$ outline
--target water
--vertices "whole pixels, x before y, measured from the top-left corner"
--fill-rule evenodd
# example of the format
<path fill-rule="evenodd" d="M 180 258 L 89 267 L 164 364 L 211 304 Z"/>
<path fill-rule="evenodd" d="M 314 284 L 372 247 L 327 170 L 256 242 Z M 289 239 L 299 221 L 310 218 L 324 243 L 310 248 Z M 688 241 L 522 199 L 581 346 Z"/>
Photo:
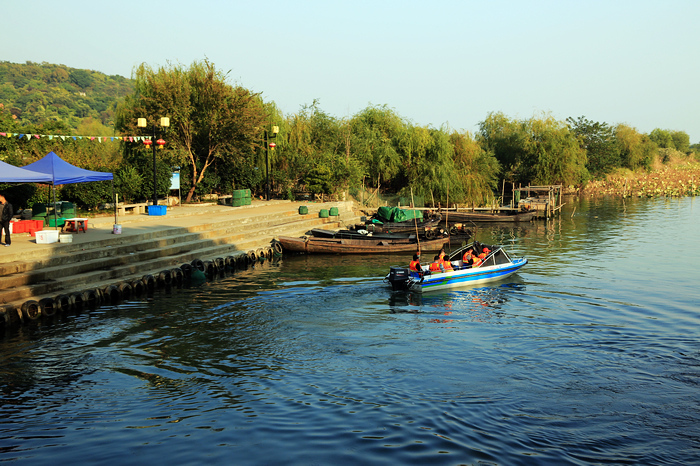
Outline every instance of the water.
<path fill-rule="evenodd" d="M 700 464 L 700 363 L 698 267 L 700 214 L 693 199 L 616 200 L 571 200 L 559 220 L 502 228 L 481 228 L 478 233 L 481 242 L 504 242 L 515 255 L 528 257 L 530 263 L 516 275 L 493 285 L 422 296 L 392 292 L 381 283 L 389 265 L 409 261 L 409 257 L 294 257 L 256 267 L 197 287 L 156 292 L 152 299 L 111 306 L 8 332 L 0 340 L 0 460 L 36 464 L 100 463 L 255 464 Z"/>

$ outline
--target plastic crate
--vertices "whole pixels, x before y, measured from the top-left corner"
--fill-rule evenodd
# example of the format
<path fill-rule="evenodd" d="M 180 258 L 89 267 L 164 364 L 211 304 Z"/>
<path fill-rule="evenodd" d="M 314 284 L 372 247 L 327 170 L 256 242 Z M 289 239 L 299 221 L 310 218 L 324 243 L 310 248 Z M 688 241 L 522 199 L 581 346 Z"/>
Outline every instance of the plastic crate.
<path fill-rule="evenodd" d="M 49 244 L 58 242 L 59 238 L 59 230 L 43 230 L 41 231 L 36 231 L 35 236 L 36 234 L 36 244 Z"/>
<path fill-rule="evenodd" d="M 167 211 L 167 206 L 156 206 L 150 205 L 152 206 L 148 206 L 148 215 L 151 216 L 162 216 L 166 215 Z"/>

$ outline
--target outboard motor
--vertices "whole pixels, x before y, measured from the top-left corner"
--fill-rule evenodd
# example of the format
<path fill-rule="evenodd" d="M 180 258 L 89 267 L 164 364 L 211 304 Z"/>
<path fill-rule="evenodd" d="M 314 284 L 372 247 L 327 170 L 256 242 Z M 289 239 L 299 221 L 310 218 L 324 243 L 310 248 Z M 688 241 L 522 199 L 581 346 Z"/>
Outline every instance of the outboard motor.
<path fill-rule="evenodd" d="M 390 267 L 390 272 L 388 276 L 388 281 L 390 282 L 393 291 L 404 290 L 408 290 L 409 273 L 409 269 L 402 267 L 397 267 L 393 266 L 395 267 Z"/>

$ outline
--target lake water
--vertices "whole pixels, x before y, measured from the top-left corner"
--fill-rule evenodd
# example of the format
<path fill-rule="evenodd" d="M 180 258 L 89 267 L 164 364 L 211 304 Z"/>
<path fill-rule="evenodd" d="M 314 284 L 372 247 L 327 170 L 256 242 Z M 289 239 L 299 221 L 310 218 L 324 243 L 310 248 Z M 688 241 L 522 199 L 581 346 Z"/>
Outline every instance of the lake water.
<path fill-rule="evenodd" d="M 32 464 L 205 464 L 473 464 L 488 465 L 549 464 L 700 464 L 700 246 L 700 206 L 695 199 L 632 199 L 570 200 L 559 219 L 511 228 L 479 228 L 476 238 L 485 243 L 503 242 L 513 255 L 527 257 L 530 263 L 516 275 L 492 285 L 422 296 L 392 292 L 381 281 L 389 266 L 408 262 L 410 257 L 286 257 L 194 287 L 156 292 L 152 298 L 102 308 L 7 332 L 0 339 L 0 460 Z"/>

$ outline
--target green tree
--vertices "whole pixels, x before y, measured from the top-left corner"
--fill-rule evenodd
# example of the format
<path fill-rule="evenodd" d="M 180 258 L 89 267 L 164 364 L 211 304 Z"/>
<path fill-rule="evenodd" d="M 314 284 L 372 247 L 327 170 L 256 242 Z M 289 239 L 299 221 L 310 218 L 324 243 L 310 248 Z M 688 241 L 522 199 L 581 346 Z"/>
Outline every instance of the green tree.
<path fill-rule="evenodd" d="M 453 178 L 455 182 L 454 189 L 450 189 L 450 197 L 454 202 L 481 205 L 487 202 L 497 187 L 498 179 L 501 169 L 499 162 L 492 153 L 484 150 L 478 142 L 467 132 L 462 133 L 454 132 L 450 135 L 450 140 L 454 148 L 454 162 L 455 172 Z"/>
<path fill-rule="evenodd" d="M 581 116 L 577 119 L 567 118 L 567 122 L 571 131 L 578 138 L 580 146 L 586 151 L 587 159 L 587 168 L 590 173 L 595 176 L 601 176 L 606 174 L 615 168 L 621 166 L 619 147 L 615 138 L 614 128 L 606 123 L 594 122 Z"/>
<path fill-rule="evenodd" d="M 187 70 L 180 65 L 160 68 L 155 71 L 144 63 L 135 71 L 136 89 L 134 94 L 126 97 L 117 110 L 116 127 L 121 132 L 134 132 L 137 117 L 151 118 L 151 125 L 156 117 L 169 116 L 170 124 L 166 137 L 169 142 L 169 148 L 180 149 L 189 170 L 190 187 L 185 201 L 191 201 L 197 187 L 203 180 L 208 169 L 217 161 L 224 163 L 237 163 L 243 158 L 254 157 L 254 148 L 259 145 L 260 129 L 266 118 L 259 96 L 239 86 L 235 87 L 226 82 L 226 76 L 207 60 L 193 63 Z"/>
<path fill-rule="evenodd" d="M 615 133 L 620 152 L 622 163 L 623 166 L 632 170 L 642 168 L 648 171 L 651 170 L 654 158 L 658 148 L 657 144 L 652 141 L 651 137 L 638 132 L 636 129 L 624 124 L 618 124 L 615 129 Z"/>

